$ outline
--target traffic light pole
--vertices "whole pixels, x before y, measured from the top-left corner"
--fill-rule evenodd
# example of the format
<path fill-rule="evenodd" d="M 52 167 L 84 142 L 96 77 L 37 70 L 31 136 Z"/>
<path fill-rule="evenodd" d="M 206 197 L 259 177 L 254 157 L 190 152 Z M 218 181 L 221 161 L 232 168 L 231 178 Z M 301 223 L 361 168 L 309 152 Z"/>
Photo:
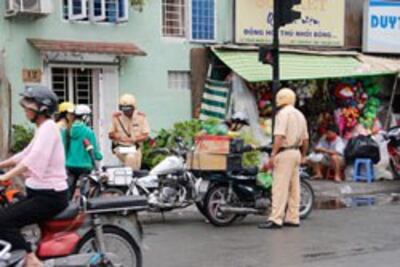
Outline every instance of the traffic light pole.
<path fill-rule="evenodd" d="M 273 35 L 273 66 L 272 64 L 273 70 L 273 82 L 272 86 L 273 98 L 272 105 L 273 103 L 272 122 L 272 132 L 274 132 L 275 124 L 275 117 L 277 109 L 276 104 L 276 95 L 279 89 L 280 78 L 279 59 L 279 24 L 278 22 L 280 21 L 279 14 L 280 14 L 278 9 L 280 0 L 274 0 L 274 12 Z M 274 135 L 272 135 L 272 139 L 274 140 Z"/>

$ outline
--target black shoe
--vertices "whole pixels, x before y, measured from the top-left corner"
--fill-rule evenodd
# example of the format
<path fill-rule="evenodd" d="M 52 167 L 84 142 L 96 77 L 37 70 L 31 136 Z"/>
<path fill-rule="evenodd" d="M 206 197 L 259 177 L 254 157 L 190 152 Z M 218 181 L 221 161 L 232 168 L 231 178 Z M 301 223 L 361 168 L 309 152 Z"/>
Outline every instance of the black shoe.
<path fill-rule="evenodd" d="M 282 227 L 281 225 L 277 224 L 272 221 L 269 221 L 262 223 L 258 225 L 258 228 L 261 229 L 281 229 Z"/>
<path fill-rule="evenodd" d="M 283 226 L 288 227 L 292 227 L 296 228 L 300 227 L 300 224 L 290 223 L 285 222 L 283 225 Z"/>

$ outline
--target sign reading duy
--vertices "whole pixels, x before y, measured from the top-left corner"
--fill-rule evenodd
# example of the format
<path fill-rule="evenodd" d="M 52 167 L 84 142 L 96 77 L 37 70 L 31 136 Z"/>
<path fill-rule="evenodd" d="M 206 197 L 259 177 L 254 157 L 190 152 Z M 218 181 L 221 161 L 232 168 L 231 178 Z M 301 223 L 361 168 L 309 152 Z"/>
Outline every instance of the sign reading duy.
<path fill-rule="evenodd" d="M 388 53 L 400 53 L 400 1 L 378 0 L 370 0 L 366 2 L 364 12 L 364 23 L 363 46 L 363 52 Z"/>
<path fill-rule="evenodd" d="M 301 5 L 296 6 L 294 9 L 302 12 L 302 17 L 293 23 L 285 26 L 280 29 L 280 43 L 286 45 L 326 46 L 340 47 L 344 45 L 345 2 L 345 0 L 302 0 Z M 271 43 L 273 32 L 273 0 L 236 0 L 235 13 L 235 39 L 236 43 L 252 44 Z"/>

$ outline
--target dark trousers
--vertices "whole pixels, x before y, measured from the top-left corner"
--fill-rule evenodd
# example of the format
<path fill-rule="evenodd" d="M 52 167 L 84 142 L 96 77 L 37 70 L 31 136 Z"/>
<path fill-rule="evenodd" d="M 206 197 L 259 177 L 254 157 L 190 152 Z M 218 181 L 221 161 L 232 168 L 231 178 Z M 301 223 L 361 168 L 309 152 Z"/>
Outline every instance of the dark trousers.
<path fill-rule="evenodd" d="M 74 195 L 77 183 L 82 176 L 90 173 L 90 170 L 82 168 L 67 168 L 68 172 L 68 176 L 69 192 L 69 199 L 71 199 Z"/>
<path fill-rule="evenodd" d="M 0 238 L 10 243 L 11 243 L 13 250 L 19 250 L 21 249 L 27 251 L 28 253 L 32 252 L 31 245 L 25 240 L 20 231 L 22 227 L 42 222 L 50 219 L 65 209 L 68 205 L 67 190 L 58 192 L 53 190 L 33 190 L 27 188 L 27 194 L 26 198 L 16 203 L 4 208 L 0 208 Z"/>

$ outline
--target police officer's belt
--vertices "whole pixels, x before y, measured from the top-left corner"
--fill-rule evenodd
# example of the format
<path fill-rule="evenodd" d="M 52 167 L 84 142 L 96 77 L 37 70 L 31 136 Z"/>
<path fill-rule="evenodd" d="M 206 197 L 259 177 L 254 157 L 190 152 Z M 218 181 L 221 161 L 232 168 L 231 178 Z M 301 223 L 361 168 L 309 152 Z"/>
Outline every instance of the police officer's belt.
<path fill-rule="evenodd" d="M 286 147 L 281 147 L 278 152 L 279 153 L 289 150 L 298 150 L 301 148 L 298 146 L 290 146 Z"/>

